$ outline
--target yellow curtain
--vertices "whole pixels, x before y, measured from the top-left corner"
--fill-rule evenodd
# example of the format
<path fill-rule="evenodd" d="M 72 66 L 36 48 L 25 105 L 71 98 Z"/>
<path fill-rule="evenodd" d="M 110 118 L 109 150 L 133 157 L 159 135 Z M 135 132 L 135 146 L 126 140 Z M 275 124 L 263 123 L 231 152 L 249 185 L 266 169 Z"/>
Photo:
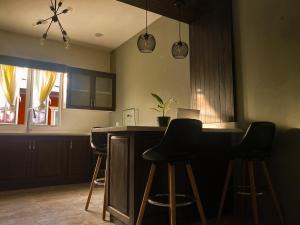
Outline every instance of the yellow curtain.
<path fill-rule="evenodd" d="M 5 96 L 7 103 L 8 103 L 11 110 L 14 110 L 15 106 L 15 101 L 17 97 L 18 93 L 17 82 L 16 72 L 16 68 L 14 66 L 8 65 L 0 65 L 1 66 L 0 75 L 0 85 L 3 92 Z"/>
<path fill-rule="evenodd" d="M 45 101 L 49 95 L 55 83 L 56 79 L 56 73 L 54 72 L 49 71 L 45 71 L 44 73 L 39 74 L 41 83 L 40 81 L 39 99 L 39 109 L 44 109 L 45 107 Z"/>

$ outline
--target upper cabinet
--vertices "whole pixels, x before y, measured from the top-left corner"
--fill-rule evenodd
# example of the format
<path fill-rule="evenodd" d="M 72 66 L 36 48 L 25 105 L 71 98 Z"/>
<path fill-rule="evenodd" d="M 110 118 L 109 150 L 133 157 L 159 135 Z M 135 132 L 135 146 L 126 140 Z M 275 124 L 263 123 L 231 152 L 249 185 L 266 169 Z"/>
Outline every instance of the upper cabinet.
<path fill-rule="evenodd" d="M 68 73 L 67 96 L 67 108 L 88 109 L 99 110 L 115 111 L 116 81 L 115 74 L 107 73 L 76 68 L 72 68 L 68 68 Z"/>

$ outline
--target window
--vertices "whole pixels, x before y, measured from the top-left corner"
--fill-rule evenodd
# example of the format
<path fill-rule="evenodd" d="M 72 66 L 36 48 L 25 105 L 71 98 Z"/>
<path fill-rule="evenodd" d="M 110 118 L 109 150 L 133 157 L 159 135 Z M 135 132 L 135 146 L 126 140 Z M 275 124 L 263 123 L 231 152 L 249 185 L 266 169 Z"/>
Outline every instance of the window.
<path fill-rule="evenodd" d="M 24 124 L 25 120 L 29 120 L 30 123 L 34 125 L 46 125 L 55 126 L 59 124 L 60 112 L 60 102 L 61 88 L 63 73 L 59 73 L 52 71 L 43 70 L 0 64 L 0 124 Z"/>

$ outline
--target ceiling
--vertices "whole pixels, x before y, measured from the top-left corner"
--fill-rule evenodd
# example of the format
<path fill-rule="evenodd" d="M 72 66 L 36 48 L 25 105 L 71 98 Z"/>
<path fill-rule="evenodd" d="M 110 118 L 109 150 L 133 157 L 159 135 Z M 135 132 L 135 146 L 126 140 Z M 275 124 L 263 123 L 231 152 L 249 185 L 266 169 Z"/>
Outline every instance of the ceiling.
<path fill-rule="evenodd" d="M 200 18 L 204 14 L 213 10 L 218 7 L 222 7 L 224 5 L 231 5 L 230 2 L 232 0 L 148 0 L 148 9 L 153 12 L 157 13 L 161 15 L 175 19 L 179 19 L 179 12 L 177 7 L 175 3 L 181 3 L 181 20 L 187 23 L 191 23 Z M 140 8 L 145 8 L 146 0 L 117 0 Z"/>
<path fill-rule="evenodd" d="M 111 50 L 116 48 L 142 30 L 145 26 L 145 13 L 142 9 L 114 0 L 65 0 L 62 7 L 63 9 L 70 6 L 74 9 L 71 13 L 63 14 L 59 17 L 64 29 L 67 31 L 72 43 L 75 43 L 87 46 L 94 46 L 101 49 L 107 50 Z M 39 19 L 50 17 L 52 12 L 49 10 L 50 0 L 0 0 L 0 30 L 4 30 L 28 35 L 37 37 L 41 37 L 47 27 L 47 24 L 34 27 L 32 24 Z M 48 34 L 48 38 L 54 40 L 61 40 L 62 37 L 57 24 L 53 24 Z M 149 25 L 160 17 L 158 14 L 148 13 L 148 17 Z M 100 33 L 104 35 L 100 37 L 96 37 L 94 33 Z"/>

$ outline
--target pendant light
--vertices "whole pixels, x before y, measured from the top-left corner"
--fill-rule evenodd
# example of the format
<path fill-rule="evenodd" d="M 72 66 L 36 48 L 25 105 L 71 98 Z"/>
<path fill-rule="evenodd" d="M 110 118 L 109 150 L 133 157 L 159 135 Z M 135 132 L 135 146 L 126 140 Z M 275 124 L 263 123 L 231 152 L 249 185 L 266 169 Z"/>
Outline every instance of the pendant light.
<path fill-rule="evenodd" d="M 187 56 L 189 51 L 189 47 L 188 47 L 187 43 L 183 42 L 181 39 L 181 6 L 183 3 L 183 2 L 178 0 L 174 5 L 178 7 L 179 15 L 179 41 L 174 43 L 172 46 L 172 56 L 176 59 L 183 59 Z"/>
<path fill-rule="evenodd" d="M 137 46 L 140 52 L 145 53 L 152 53 L 155 48 L 156 44 L 156 41 L 153 35 L 148 33 L 147 21 L 148 11 L 148 0 L 146 0 L 146 31 L 145 33 L 140 35 L 137 42 Z"/>

